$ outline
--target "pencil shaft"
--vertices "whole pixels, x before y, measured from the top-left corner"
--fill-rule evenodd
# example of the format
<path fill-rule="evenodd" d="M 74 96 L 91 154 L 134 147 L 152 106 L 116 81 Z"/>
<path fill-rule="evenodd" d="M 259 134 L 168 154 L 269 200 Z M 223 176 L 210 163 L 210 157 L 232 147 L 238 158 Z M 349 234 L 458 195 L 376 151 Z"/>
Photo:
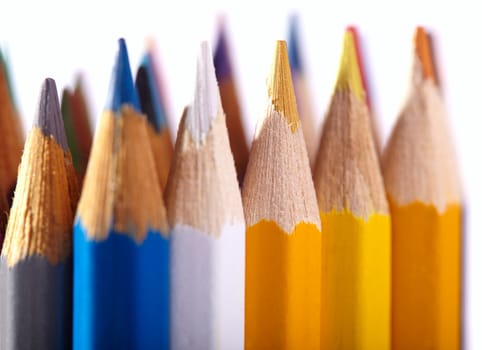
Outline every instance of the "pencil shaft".
<path fill-rule="evenodd" d="M 71 347 L 72 335 L 71 320 L 72 315 L 71 294 L 71 259 L 54 266 L 41 257 L 33 256 L 10 268 L 3 259 L 0 263 L 0 278 L 9 288 L 0 288 L 0 310 L 1 314 L 0 323 L 0 346 L 1 350 L 54 349 L 67 349 Z"/>
<path fill-rule="evenodd" d="M 227 349 L 244 349 L 244 243 L 245 237 L 243 224 L 226 226 L 218 239 L 184 226 L 175 226 L 171 232 L 172 241 L 171 247 L 171 349 L 179 349 Z"/>
<path fill-rule="evenodd" d="M 393 227 L 393 320 L 392 327 L 393 339 L 392 346 L 393 350 L 419 348 L 452 349 L 460 348 L 461 325 L 460 302 L 460 272 L 461 264 L 460 260 L 461 238 L 460 234 L 461 214 L 459 206 L 449 206 L 444 213 L 438 213 L 434 206 L 417 203 L 401 206 L 390 199 Z"/>
<path fill-rule="evenodd" d="M 75 271 L 74 276 L 74 349 L 167 349 L 169 341 L 167 332 L 169 315 L 166 282 L 168 278 L 167 262 L 168 258 L 168 241 L 157 232 L 150 232 L 142 245 L 138 245 L 130 238 L 124 234 L 111 231 L 107 240 L 100 242 L 86 240 L 84 230 L 81 223 L 77 222 L 74 228 L 74 244 L 76 251 L 74 258 Z"/>
<path fill-rule="evenodd" d="M 274 222 L 262 221 L 247 229 L 246 284 L 246 349 L 319 349 L 320 343 L 320 320 L 321 246 L 321 237 L 319 229 L 313 224 L 299 223 L 291 234 L 287 234 Z"/>
<path fill-rule="evenodd" d="M 321 348 L 326 349 L 342 348 L 347 349 L 390 349 L 390 344 L 390 249 L 391 243 L 390 220 L 388 215 L 375 214 L 370 216 L 366 221 L 362 218 L 358 218 L 347 210 L 342 212 L 335 211 L 325 214 L 321 214 L 323 229 L 322 248 L 322 287 Z"/>

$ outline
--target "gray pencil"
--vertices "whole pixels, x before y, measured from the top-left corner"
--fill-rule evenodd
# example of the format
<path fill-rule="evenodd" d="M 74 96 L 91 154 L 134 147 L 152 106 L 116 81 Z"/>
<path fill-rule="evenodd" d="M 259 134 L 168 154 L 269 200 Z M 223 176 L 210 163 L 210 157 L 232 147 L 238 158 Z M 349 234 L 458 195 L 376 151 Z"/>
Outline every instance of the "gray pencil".
<path fill-rule="evenodd" d="M 67 349 L 71 348 L 71 304 L 72 267 L 71 259 L 72 245 L 73 202 L 71 193 L 78 191 L 69 177 L 66 162 L 69 156 L 57 92 L 54 80 L 46 78 L 42 87 L 37 118 L 27 138 L 20 166 L 15 193 L 0 259 L 0 350 L 18 350 L 29 349 L 44 350 Z"/>

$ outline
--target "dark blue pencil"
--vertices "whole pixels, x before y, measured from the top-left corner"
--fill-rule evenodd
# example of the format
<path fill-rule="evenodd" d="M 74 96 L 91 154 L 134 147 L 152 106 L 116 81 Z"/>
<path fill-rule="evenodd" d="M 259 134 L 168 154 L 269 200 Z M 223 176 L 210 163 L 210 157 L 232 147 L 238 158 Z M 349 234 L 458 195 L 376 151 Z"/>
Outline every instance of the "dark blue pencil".
<path fill-rule="evenodd" d="M 74 349 L 82 350 L 95 349 L 168 349 L 169 343 L 168 277 L 169 245 L 167 235 L 167 223 L 164 205 L 158 183 L 154 161 L 150 148 L 145 116 L 140 113 L 139 100 L 133 82 L 125 41 L 120 38 L 118 56 L 113 71 L 109 97 L 97 128 L 76 216 L 74 228 Z"/>

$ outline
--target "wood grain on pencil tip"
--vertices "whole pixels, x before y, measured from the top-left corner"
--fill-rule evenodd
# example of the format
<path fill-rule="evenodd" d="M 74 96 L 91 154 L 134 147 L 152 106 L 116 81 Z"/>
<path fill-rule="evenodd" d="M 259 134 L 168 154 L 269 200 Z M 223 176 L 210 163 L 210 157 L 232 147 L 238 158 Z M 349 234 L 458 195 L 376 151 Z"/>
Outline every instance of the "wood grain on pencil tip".
<path fill-rule="evenodd" d="M 296 97 L 297 107 L 309 158 L 312 169 L 314 168 L 316 158 L 316 154 L 319 142 L 319 134 L 318 127 L 312 106 L 312 102 L 308 87 L 309 82 L 305 72 L 302 54 L 302 42 L 300 37 L 299 20 L 298 16 L 295 14 L 290 17 L 288 37 L 288 54 L 292 77 L 294 90 Z"/>
<path fill-rule="evenodd" d="M 71 269 L 73 206 L 70 186 L 75 184 L 69 182 L 66 159 L 67 148 L 55 82 L 51 79 L 46 79 L 43 84 L 39 101 L 37 117 L 27 139 L 19 170 L 19 175 L 1 256 L 0 277 L 0 306 L 2 317 L 0 324 L 0 349 L 63 349 L 71 345 Z"/>
<path fill-rule="evenodd" d="M 164 349 L 168 347 L 169 339 L 168 325 L 169 321 L 168 302 L 169 285 L 168 272 L 169 251 L 167 219 L 148 137 L 147 120 L 140 112 L 140 106 L 131 73 L 125 40 L 120 39 L 119 50 L 113 71 L 107 104 L 98 124 L 75 220 L 74 231 L 74 324 L 73 349 L 100 348 L 137 348 Z"/>
<path fill-rule="evenodd" d="M 191 349 L 194 343 L 198 348 L 215 349 L 244 349 L 244 302 L 245 230 L 242 203 L 233 160 L 230 150 L 227 130 L 214 70 L 211 50 L 207 42 L 202 42 L 198 58 L 195 93 L 192 103 L 187 107 L 180 123 L 174 158 L 166 192 L 169 221 L 171 228 L 171 348 L 176 349 Z"/>
<path fill-rule="evenodd" d="M 139 95 L 142 112 L 147 116 L 148 122 L 148 130 L 151 147 L 155 163 L 161 191 L 165 191 L 167 179 L 172 158 L 173 148 L 172 142 L 167 122 L 163 101 L 161 101 L 161 94 L 158 87 L 152 54 L 148 52 L 144 55 L 136 75 L 136 88 Z"/>
<path fill-rule="evenodd" d="M 348 30 L 345 35 L 338 79 L 323 126 L 314 177 L 323 229 L 322 248 L 321 348 L 372 349 L 390 349 L 390 219 L 377 152 L 371 129 L 369 112 L 364 95 L 364 90 L 352 31 Z"/>
<path fill-rule="evenodd" d="M 321 226 L 307 153 L 302 133 L 298 126 L 299 122 L 291 79 L 286 43 L 279 40 L 276 44 L 274 60 L 268 82 L 268 103 L 264 115 L 258 121 L 242 192 L 247 229 L 246 252 L 246 331 L 245 335 L 246 349 L 256 349 L 270 347 L 280 349 L 307 348 L 319 348 L 320 332 Z"/>
<path fill-rule="evenodd" d="M 392 271 L 393 301 L 392 349 L 411 349 L 415 347 L 446 349 L 458 349 L 461 345 L 461 257 L 462 232 L 461 223 L 462 209 L 459 170 L 445 108 L 439 88 L 434 79 L 434 58 L 430 53 L 427 33 L 420 27 L 415 31 L 414 50 L 414 61 L 410 91 L 389 138 L 383 157 L 383 169 L 385 184 L 391 211 L 393 246 Z"/>
<path fill-rule="evenodd" d="M 225 19 L 221 19 L 218 31 L 218 36 L 213 58 L 214 62 L 216 77 L 218 81 L 221 100 L 226 117 L 226 124 L 227 126 L 231 150 L 233 154 L 239 184 L 242 185 L 249 155 L 249 147 L 242 118 L 242 110 L 239 104 L 238 93 L 235 80 L 234 68 L 232 66 L 231 51 L 228 44 L 228 38 L 227 25 Z"/>

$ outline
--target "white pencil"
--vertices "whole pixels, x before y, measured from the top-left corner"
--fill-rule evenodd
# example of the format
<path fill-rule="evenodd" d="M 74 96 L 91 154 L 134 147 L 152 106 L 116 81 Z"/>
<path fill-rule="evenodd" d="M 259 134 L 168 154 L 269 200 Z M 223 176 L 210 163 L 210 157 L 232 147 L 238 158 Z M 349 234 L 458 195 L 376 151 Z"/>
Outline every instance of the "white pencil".
<path fill-rule="evenodd" d="M 213 65 L 211 50 L 207 42 L 202 42 L 198 59 L 194 101 L 186 108 L 180 123 L 173 161 L 167 184 L 166 193 L 169 220 L 171 227 L 171 319 L 170 332 L 172 349 L 244 349 L 244 306 L 245 226 L 241 199 L 223 111 Z"/>

